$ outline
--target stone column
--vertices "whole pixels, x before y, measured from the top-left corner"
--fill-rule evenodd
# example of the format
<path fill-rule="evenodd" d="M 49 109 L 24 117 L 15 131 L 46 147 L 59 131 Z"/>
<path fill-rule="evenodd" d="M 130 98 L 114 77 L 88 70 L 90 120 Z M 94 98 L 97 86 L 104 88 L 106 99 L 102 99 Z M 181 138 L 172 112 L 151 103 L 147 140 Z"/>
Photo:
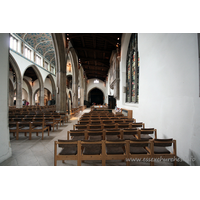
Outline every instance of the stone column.
<path fill-rule="evenodd" d="M 32 105 L 32 90 L 29 90 L 29 105 Z"/>
<path fill-rule="evenodd" d="M 42 86 L 40 86 L 40 106 L 44 106 L 44 87 Z"/>
<path fill-rule="evenodd" d="M 22 108 L 22 79 L 21 79 L 17 77 L 16 80 L 16 108 Z"/>
<path fill-rule="evenodd" d="M 78 107 L 78 83 L 72 83 L 72 104 L 73 102 L 72 107 L 74 108 Z"/>
<path fill-rule="evenodd" d="M 84 104 L 84 90 L 83 85 L 80 89 L 80 106 L 83 106 Z"/>
<path fill-rule="evenodd" d="M 65 53 L 66 53 L 63 40 L 63 35 L 60 33 L 54 33 L 56 34 L 52 34 L 52 40 L 53 40 L 56 57 L 56 69 L 57 85 L 56 104 L 56 112 L 61 113 L 66 113 L 66 62 Z"/>
<path fill-rule="evenodd" d="M 7 33 L 1 33 L 0 36 L 0 60 L 1 64 L 0 83 L 0 96 L 1 94 L 0 103 L 0 109 L 1 107 L 0 116 L 0 130 L 1 128 L 0 135 L 0 163 L 9 158 L 12 154 L 10 142 L 9 132 L 8 115 L 9 111 L 8 102 L 9 82 L 9 34 Z"/>
<path fill-rule="evenodd" d="M 88 79 L 84 78 L 84 100 L 87 100 L 87 80 Z"/>
<path fill-rule="evenodd" d="M 62 67 L 62 71 L 57 71 L 57 76 L 56 74 L 57 80 L 57 86 L 56 103 L 56 111 L 60 113 L 65 113 L 66 111 L 66 67 Z"/>

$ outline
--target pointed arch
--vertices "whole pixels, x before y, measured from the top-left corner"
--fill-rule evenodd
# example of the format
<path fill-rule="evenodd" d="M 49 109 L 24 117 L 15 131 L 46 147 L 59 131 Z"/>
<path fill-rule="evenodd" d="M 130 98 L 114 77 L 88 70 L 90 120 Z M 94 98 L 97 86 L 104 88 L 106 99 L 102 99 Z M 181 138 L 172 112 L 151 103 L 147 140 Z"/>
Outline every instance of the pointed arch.
<path fill-rule="evenodd" d="M 28 88 L 28 99 L 31 106 L 32 104 L 32 88 L 28 80 L 24 77 L 23 76 L 23 80 L 26 84 Z"/>
<path fill-rule="evenodd" d="M 13 68 L 16 74 L 16 108 L 22 108 L 22 81 L 23 83 L 21 72 L 19 67 L 16 61 L 13 56 L 9 53 L 9 62 Z"/>
<path fill-rule="evenodd" d="M 24 71 L 23 78 L 24 76 L 24 75 L 27 69 L 31 67 L 33 69 L 37 76 L 39 82 L 40 96 L 40 105 L 43 106 L 44 106 L 44 84 L 41 73 L 40 72 L 38 68 L 34 65 L 31 65 L 27 66 L 27 67 Z M 33 102 L 35 101 L 34 99 L 34 95 L 33 98 Z"/>
<path fill-rule="evenodd" d="M 73 47 L 70 47 L 69 52 L 68 50 L 68 55 L 71 61 L 72 69 L 72 95 L 73 93 L 72 97 L 73 101 L 72 99 L 73 104 L 72 107 L 74 108 L 78 107 L 78 78 L 79 74 L 78 67 L 78 58 L 75 51 Z"/>
<path fill-rule="evenodd" d="M 48 76 L 51 82 L 52 88 L 52 99 L 56 100 L 56 86 L 55 81 L 52 75 L 50 73 L 46 76 L 45 81 L 47 77 Z"/>
<path fill-rule="evenodd" d="M 105 94 L 103 90 L 101 88 L 97 87 L 94 87 L 90 89 L 87 94 L 88 100 L 91 104 L 93 102 L 90 102 L 89 98 L 90 100 L 89 96 L 91 95 L 91 91 L 95 89 L 97 89 L 101 91 L 103 95 L 103 104 L 105 101 Z"/>

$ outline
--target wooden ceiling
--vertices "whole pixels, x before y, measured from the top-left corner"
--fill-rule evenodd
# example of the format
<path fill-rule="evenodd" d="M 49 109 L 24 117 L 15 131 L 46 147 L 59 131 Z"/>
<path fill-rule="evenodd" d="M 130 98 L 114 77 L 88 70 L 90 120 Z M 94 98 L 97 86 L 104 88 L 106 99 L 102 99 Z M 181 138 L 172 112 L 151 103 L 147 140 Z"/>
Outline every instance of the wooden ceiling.
<path fill-rule="evenodd" d="M 113 50 L 116 50 L 116 45 L 120 45 L 121 41 L 121 38 L 122 34 L 120 33 L 66 33 L 66 40 L 71 42 L 72 46 L 73 46 L 78 56 L 79 61 L 81 64 L 83 68 L 88 79 L 95 78 L 97 78 L 103 81 L 105 81 L 110 67 L 110 62 L 109 64 L 111 54 Z"/>

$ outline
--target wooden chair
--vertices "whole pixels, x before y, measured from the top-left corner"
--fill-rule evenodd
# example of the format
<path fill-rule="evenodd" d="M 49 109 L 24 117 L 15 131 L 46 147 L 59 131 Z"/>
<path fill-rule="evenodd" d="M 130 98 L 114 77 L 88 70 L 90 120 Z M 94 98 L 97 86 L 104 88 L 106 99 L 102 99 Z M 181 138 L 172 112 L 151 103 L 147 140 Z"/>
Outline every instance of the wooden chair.
<path fill-rule="evenodd" d="M 122 129 L 127 128 L 132 128 L 132 124 L 130 123 L 118 123 L 117 126 L 118 124 L 118 128 Z"/>
<path fill-rule="evenodd" d="M 104 140 L 106 149 L 105 155 L 105 159 L 106 161 L 109 160 L 120 160 L 124 161 L 127 158 L 128 154 L 128 139 L 127 141 L 123 140 L 119 140 L 113 141 L 115 140 L 109 141 Z"/>
<path fill-rule="evenodd" d="M 24 134 L 26 137 L 28 132 L 29 134 L 29 140 L 31 140 L 31 133 L 32 127 L 31 123 L 33 122 L 28 121 L 30 122 L 21 121 L 23 122 L 18 122 L 18 128 L 19 126 L 18 131 L 16 134 L 16 140 L 20 139 L 19 138 L 19 133 L 24 133 Z"/>
<path fill-rule="evenodd" d="M 111 118 L 107 117 L 101 117 L 100 116 L 101 120 L 109 120 Z"/>
<path fill-rule="evenodd" d="M 33 121 L 36 122 L 43 122 L 44 121 L 44 117 L 38 117 L 38 116 L 34 118 Z"/>
<path fill-rule="evenodd" d="M 25 122 L 30 122 L 34 121 L 34 118 L 23 118 L 22 121 Z"/>
<path fill-rule="evenodd" d="M 105 140 L 120 140 L 122 136 L 122 133 L 120 129 L 105 129 Z"/>
<path fill-rule="evenodd" d="M 145 128 L 145 124 L 142 122 L 134 122 L 136 123 L 131 123 L 131 127 L 134 128 Z"/>
<path fill-rule="evenodd" d="M 120 123 L 124 123 L 124 120 L 122 119 L 114 119 L 113 122 L 119 124 Z"/>
<path fill-rule="evenodd" d="M 92 140 L 100 140 L 105 139 L 105 131 L 101 129 L 95 129 L 93 130 L 91 129 L 87 131 L 87 138 L 85 139 Z"/>
<path fill-rule="evenodd" d="M 123 135 L 122 133 L 122 139 L 128 140 L 132 140 L 138 138 L 139 138 L 139 130 L 136 128 L 130 128 L 126 129 L 126 128 L 122 130 Z"/>
<path fill-rule="evenodd" d="M 67 140 L 71 139 L 72 140 L 82 140 L 87 139 L 87 134 L 86 130 L 71 130 L 67 132 Z"/>
<path fill-rule="evenodd" d="M 176 166 L 177 162 L 176 161 L 177 157 L 176 152 L 176 140 L 174 140 L 170 138 L 171 139 L 157 139 L 151 140 L 152 144 L 151 149 L 153 161 L 152 160 L 152 165 L 154 165 L 154 161 L 156 160 L 160 162 L 163 161 L 170 161 L 174 162 L 174 166 Z M 172 149 L 170 150 L 165 147 L 172 147 Z"/>
<path fill-rule="evenodd" d="M 104 141 L 102 140 L 97 141 L 91 140 L 83 140 L 85 141 L 80 141 L 78 145 L 78 151 L 81 152 L 79 157 L 78 158 L 78 163 L 81 164 L 81 162 L 85 161 L 86 160 L 100 160 L 102 161 L 102 165 L 105 165 L 105 156 L 104 158 L 105 152 L 105 148 Z"/>
<path fill-rule="evenodd" d="M 117 124 L 113 123 L 108 123 L 110 124 L 103 124 L 103 128 L 106 129 L 117 129 L 118 128 Z"/>
<path fill-rule="evenodd" d="M 146 162 L 150 162 L 151 166 L 152 165 L 151 158 L 152 158 L 151 149 L 152 142 L 150 140 L 146 139 L 139 140 L 133 139 L 135 140 L 128 140 L 129 145 L 126 146 L 128 147 L 127 154 L 126 165 L 129 166 L 131 161 L 134 162 L 142 162 L 142 161 Z M 150 146 L 150 150 L 149 148 Z"/>
<path fill-rule="evenodd" d="M 9 118 L 9 121 L 16 122 L 20 122 L 24 119 L 22 118 Z"/>
<path fill-rule="evenodd" d="M 80 130 L 80 129 L 83 130 L 87 130 L 88 129 L 88 125 L 76 124 L 74 125 L 73 126 L 73 130 L 77 130 L 75 129 Z"/>
<path fill-rule="evenodd" d="M 31 122 L 32 127 L 31 132 L 31 133 L 35 132 L 38 137 L 38 133 L 42 133 L 42 141 L 44 137 L 44 133 L 47 129 L 48 133 L 48 137 L 49 135 L 49 126 L 46 126 L 44 122 L 45 121 L 40 122 Z"/>
<path fill-rule="evenodd" d="M 19 126 L 18 122 L 9 122 L 9 132 L 14 134 L 12 135 L 15 137 L 17 134 L 19 127 Z"/>
<path fill-rule="evenodd" d="M 102 120 L 102 124 L 113 124 L 114 123 L 113 120 Z"/>
<path fill-rule="evenodd" d="M 124 120 L 129 119 L 131 119 L 126 116 L 119 116 L 118 119 L 126 119 Z"/>
<path fill-rule="evenodd" d="M 67 113 L 59 113 L 61 117 L 63 124 L 64 122 L 67 123 L 68 122 L 68 118 Z"/>
<path fill-rule="evenodd" d="M 123 119 L 125 123 L 136 123 L 136 120 L 134 118 L 130 119 L 131 118 L 127 119 L 129 118 L 125 119 Z M 122 118 L 121 117 L 121 119 L 122 119 Z"/>
<path fill-rule="evenodd" d="M 56 113 L 52 114 L 52 117 L 54 117 L 55 121 L 58 121 L 58 124 L 59 122 L 61 127 L 61 123 L 64 124 L 64 118 L 63 120 L 59 114 L 54 114 Z"/>
<path fill-rule="evenodd" d="M 80 152 L 78 152 L 78 143 L 80 143 L 80 141 L 64 140 L 59 140 L 54 142 L 54 166 L 56 166 L 58 160 L 62 160 L 63 164 L 65 160 L 77 160 L 77 165 L 81 165 L 80 160 L 78 157 L 79 154 L 80 156 Z M 58 154 L 58 147 L 62 149 L 61 150 Z"/>
<path fill-rule="evenodd" d="M 157 137 L 157 130 L 153 128 L 141 128 L 139 131 L 138 139 L 156 139 Z"/>
<path fill-rule="evenodd" d="M 51 127 L 53 127 L 53 131 L 54 131 L 54 127 L 57 127 L 58 130 L 58 124 L 59 122 L 54 119 L 56 118 L 52 117 L 44 117 L 44 124 L 45 122 L 46 126 L 50 126 L 49 130 L 51 130 Z"/>
<path fill-rule="evenodd" d="M 89 123 L 92 125 L 101 125 L 102 123 L 102 121 L 100 120 L 91 120 Z"/>
<path fill-rule="evenodd" d="M 87 127 L 88 130 L 93 129 L 103 129 L 103 124 L 88 124 Z"/>
<path fill-rule="evenodd" d="M 99 122 L 100 118 L 101 117 L 90 117 L 90 120 L 94 120 L 92 121 L 97 120 L 98 120 Z"/>
<path fill-rule="evenodd" d="M 90 120 L 81 120 L 77 122 L 82 125 L 86 125 L 90 123 Z"/>

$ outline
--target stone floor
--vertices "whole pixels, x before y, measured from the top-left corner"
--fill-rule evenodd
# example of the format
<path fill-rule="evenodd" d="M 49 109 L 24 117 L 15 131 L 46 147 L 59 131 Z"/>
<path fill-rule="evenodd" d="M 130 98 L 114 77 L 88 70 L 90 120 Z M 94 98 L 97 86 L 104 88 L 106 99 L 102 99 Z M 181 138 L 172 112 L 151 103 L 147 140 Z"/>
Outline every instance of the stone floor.
<path fill-rule="evenodd" d="M 91 109 L 87 108 L 77 116 L 70 119 L 68 123 L 66 123 L 53 131 L 50 132 L 50 136 L 47 136 L 47 132 L 44 136 L 45 139 L 41 140 L 41 135 L 37 136 L 33 134 L 32 140 L 30 140 L 22 134 L 19 136 L 19 140 L 16 140 L 11 134 L 11 140 L 12 156 L 8 159 L 1 163 L 0 162 L 0 166 L 54 166 L 54 141 L 61 139 L 67 139 L 67 131 L 73 129 L 73 125 L 76 124 L 81 115 L 86 112 L 89 112 Z M 101 161 L 84 161 L 81 166 L 101 166 Z M 62 161 L 58 161 L 57 164 L 59 166 L 77 166 L 77 161 L 66 161 L 63 164 Z M 125 162 L 115 161 L 107 161 L 106 164 L 108 166 L 125 166 L 126 164 Z M 149 166 L 149 163 L 145 162 L 131 162 L 131 166 Z M 155 162 L 155 166 L 172 166 L 173 164 L 169 162 Z M 177 163 L 177 165 L 186 165 L 183 163 Z"/>

